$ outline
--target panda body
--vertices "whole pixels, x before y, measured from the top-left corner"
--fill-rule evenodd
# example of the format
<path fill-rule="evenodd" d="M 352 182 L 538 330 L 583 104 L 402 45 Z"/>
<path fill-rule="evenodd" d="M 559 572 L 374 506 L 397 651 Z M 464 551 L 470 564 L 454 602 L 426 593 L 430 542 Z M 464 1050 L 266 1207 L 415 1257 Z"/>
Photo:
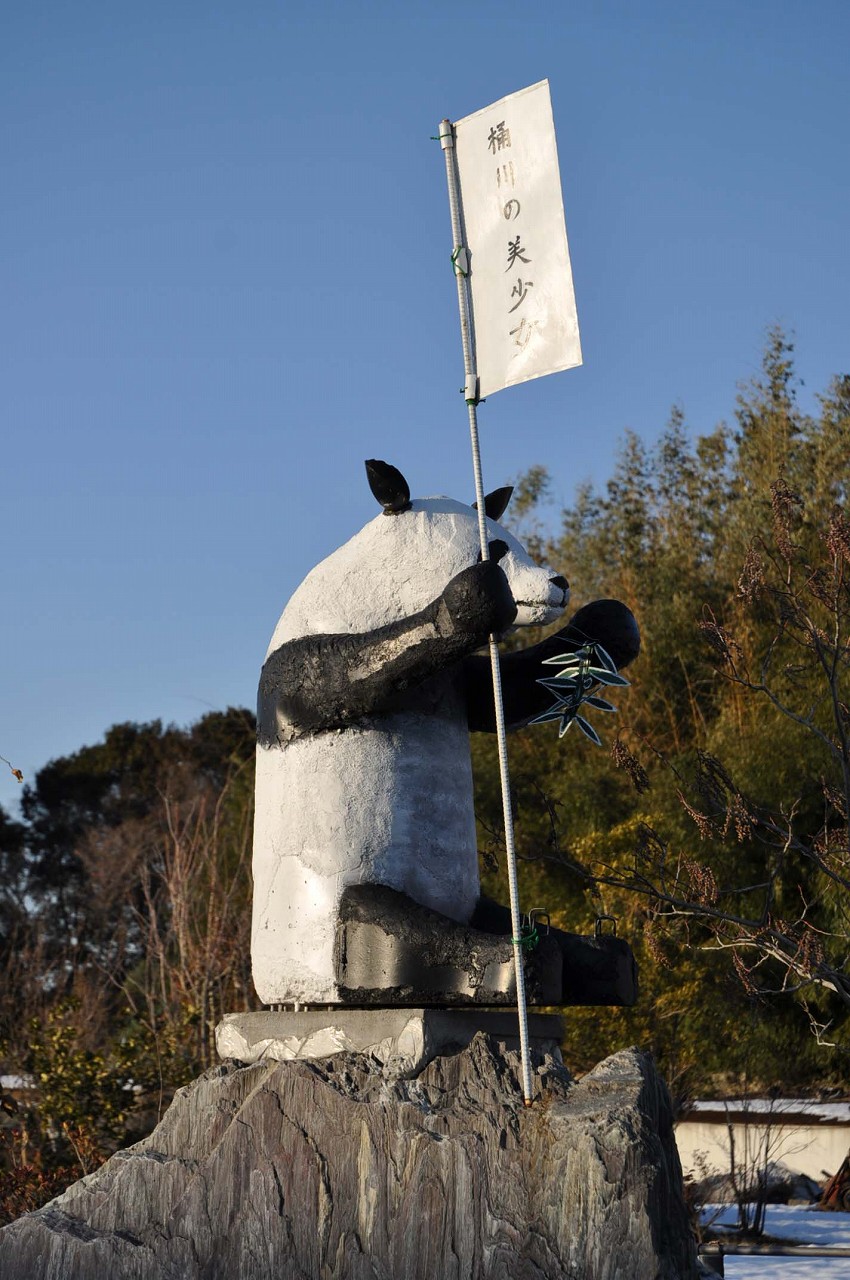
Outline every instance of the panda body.
<path fill-rule="evenodd" d="M 468 922 L 479 896 L 465 658 L 486 639 L 486 633 L 462 635 L 441 601 L 448 585 L 479 560 L 479 517 L 473 508 L 443 497 L 417 500 L 399 514 L 381 514 L 308 574 L 285 608 L 272 637 L 264 670 L 282 673 L 261 686 L 256 782 L 252 956 L 255 987 L 264 1003 L 336 1003 L 341 999 L 335 971 L 334 942 L 341 896 L 347 885 L 383 884 L 458 922 Z M 547 623 L 558 619 L 568 599 L 565 582 L 535 563 L 512 534 L 488 518 L 487 535 L 507 547 L 499 562 L 516 605 L 515 626 Z M 297 692 L 287 697 L 277 692 L 283 684 Z M 382 684 L 385 672 L 392 685 L 388 694 Z"/>

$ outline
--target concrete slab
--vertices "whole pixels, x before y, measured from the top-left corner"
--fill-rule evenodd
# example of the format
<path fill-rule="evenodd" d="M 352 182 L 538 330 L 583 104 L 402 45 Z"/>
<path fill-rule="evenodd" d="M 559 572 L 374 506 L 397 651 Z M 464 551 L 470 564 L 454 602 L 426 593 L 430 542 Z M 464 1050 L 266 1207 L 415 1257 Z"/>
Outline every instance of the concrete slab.
<path fill-rule="evenodd" d="M 494 1037 L 508 1049 L 518 1049 L 519 1032 L 516 1012 L 474 1009 L 395 1008 L 355 1009 L 341 1008 L 298 1011 L 243 1012 L 226 1015 L 216 1028 L 216 1045 L 219 1057 L 249 1063 L 270 1059 L 280 1061 L 331 1057 L 341 1052 L 365 1052 L 400 1075 L 417 1074 L 433 1058 L 465 1048 L 479 1031 Z M 562 1019 L 555 1015 L 529 1015 L 529 1036 L 538 1050 L 560 1057 Z"/>

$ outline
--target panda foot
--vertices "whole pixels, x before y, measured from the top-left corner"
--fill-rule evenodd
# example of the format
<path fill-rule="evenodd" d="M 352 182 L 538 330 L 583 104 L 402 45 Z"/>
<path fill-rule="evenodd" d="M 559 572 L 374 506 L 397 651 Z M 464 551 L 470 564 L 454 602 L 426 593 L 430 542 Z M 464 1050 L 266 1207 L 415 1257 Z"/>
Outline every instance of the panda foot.
<path fill-rule="evenodd" d="M 442 1006 L 515 1005 L 516 999 L 513 947 L 509 932 L 490 931 L 459 923 L 438 912 L 425 908 L 403 893 L 381 885 L 366 884 L 346 887 L 342 897 L 335 941 L 336 978 L 342 1003 L 353 1005 L 437 1005 Z M 562 1003 L 562 953 L 555 940 L 544 939 L 527 957 L 524 970 L 527 1000 L 530 1005 L 556 1005 Z"/>
<path fill-rule="evenodd" d="M 551 927 L 540 941 L 556 944 L 562 956 L 563 974 L 562 993 L 551 1003 L 566 1006 L 634 1006 L 638 993 L 637 967 L 631 947 L 625 940 L 609 934 L 579 935 Z M 511 933 L 511 917 L 509 909 L 483 896 L 479 900 L 470 922 L 473 927 L 499 934 Z"/>

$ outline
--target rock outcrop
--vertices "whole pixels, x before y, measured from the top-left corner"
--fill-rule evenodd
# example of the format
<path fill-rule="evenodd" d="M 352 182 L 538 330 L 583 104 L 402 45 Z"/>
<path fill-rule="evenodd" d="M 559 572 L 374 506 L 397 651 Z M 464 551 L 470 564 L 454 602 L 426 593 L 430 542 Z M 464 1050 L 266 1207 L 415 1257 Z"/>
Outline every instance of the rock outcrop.
<path fill-rule="evenodd" d="M 7 1280 L 437 1280 L 689 1280 L 696 1275 L 694 1247 L 687 1226 L 668 1097 L 648 1057 L 634 1050 L 614 1054 L 577 1083 L 551 1056 L 535 1063 L 539 1095 L 532 1109 L 523 1107 L 516 1056 L 496 1040 L 479 1034 L 464 1051 L 434 1059 L 416 1078 L 396 1077 L 364 1054 L 345 1054 L 317 1061 L 224 1063 L 180 1091 L 160 1125 L 146 1140 L 118 1154 L 41 1210 L 17 1220 L 0 1233 L 0 1274 Z"/>

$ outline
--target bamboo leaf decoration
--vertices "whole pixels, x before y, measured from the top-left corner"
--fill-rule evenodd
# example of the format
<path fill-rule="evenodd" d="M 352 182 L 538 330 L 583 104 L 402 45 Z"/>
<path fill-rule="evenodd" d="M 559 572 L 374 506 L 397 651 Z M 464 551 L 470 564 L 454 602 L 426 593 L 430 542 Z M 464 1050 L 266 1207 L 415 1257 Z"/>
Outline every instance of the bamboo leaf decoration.
<path fill-rule="evenodd" d="M 591 742 L 601 746 L 601 739 L 592 724 L 580 713 L 580 708 L 590 708 L 609 713 L 616 712 L 616 707 L 595 692 L 601 686 L 629 687 L 629 681 L 619 674 L 611 657 L 600 644 L 591 642 L 572 653 L 558 655 L 545 659 L 543 665 L 561 668 L 555 675 L 542 677 L 537 681 L 553 694 L 556 700 L 549 709 L 531 721 L 530 724 L 560 721 L 559 738 L 564 736 L 574 723 Z"/>

